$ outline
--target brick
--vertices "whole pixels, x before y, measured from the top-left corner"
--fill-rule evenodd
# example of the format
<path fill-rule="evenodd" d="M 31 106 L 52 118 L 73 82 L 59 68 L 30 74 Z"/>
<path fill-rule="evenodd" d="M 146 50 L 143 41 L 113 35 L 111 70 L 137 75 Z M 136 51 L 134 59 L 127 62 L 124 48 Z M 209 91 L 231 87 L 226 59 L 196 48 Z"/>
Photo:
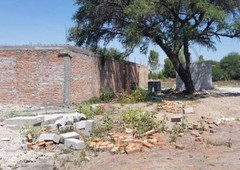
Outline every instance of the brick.
<path fill-rule="evenodd" d="M 143 134 L 145 136 L 154 134 L 154 133 L 157 131 L 153 129 L 149 131 L 148 131 Z"/>
<path fill-rule="evenodd" d="M 154 146 L 154 145 L 148 142 L 142 142 L 143 146 L 147 147 L 148 148 L 153 148 Z"/>
<path fill-rule="evenodd" d="M 73 149 L 78 150 L 84 149 L 85 145 L 84 141 L 78 140 L 80 139 L 69 138 L 67 139 L 65 139 L 64 146 L 69 147 Z"/>
<path fill-rule="evenodd" d="M 87 120 L 86 122 L 85 131 L 84 132 L 85 136 L 89 136 L 93 133 L 94 125 L 94 120 Z"/>
<path fill-rule="evenodd" d="M 119 147 L 116 146 L 114 147 L 110 150 L 110 153 L 115 154 L 117 154 L 119 151 Z"/>
<path fill-rule="evenodd" d="M 183 111 L 184 114 L 193 114 L 194 113 L 194 109 L 191 107 L 189 108 L 184 108 Z"/>
<path fill-rule="evenodd" d="M 56 143 L 59 143 L 60 141 L 61 136 L 60 138 L 60 136 L 52 133 L 48 133 L 50 134 L 41 134 L 38 139 L 39 143 L 41 141 L 52 141 Z"/>
<path fill-rule="evenodd" d="M 74 132 L 67 132 L 69 133 L 60 134 L 60 138 L 61 136 L 60 141 L 62 143 L 64 143 L 65 140 L 71 138 L 79 139 L 80 135 L 78 133 Z"/>
<path fill-rule="evenodd" d="M 27 136 L 28 143 L 29 141 L 31 144 L 32 140 L 32 136 L 33 135 L 29 134 Z"/>

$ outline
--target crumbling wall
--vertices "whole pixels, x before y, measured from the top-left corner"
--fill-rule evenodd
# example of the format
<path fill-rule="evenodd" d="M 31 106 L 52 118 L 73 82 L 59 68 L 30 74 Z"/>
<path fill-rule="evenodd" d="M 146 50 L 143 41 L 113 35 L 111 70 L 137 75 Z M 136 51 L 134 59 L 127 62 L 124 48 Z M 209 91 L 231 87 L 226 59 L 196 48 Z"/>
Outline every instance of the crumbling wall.
<path fill-rule="evenodd" d="M 212 87 L 212 66 L 209 64 L 191 64 L 191 65 L 190 69 L 193 82 L 194 85 L 196 90 L 203 90 L 201 89 L 210 90 Z M 185 90 L 185 87 L 183 82 L 177 73 L 176 78 L 176 90 L 181 91 Z"/>

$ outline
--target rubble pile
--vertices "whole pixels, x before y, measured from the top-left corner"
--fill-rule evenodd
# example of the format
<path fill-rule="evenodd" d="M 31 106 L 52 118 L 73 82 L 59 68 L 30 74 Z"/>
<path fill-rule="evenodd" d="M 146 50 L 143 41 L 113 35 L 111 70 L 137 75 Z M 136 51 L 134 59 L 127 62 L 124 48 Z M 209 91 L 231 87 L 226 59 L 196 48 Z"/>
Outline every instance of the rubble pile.
<path fill-rule="evenodd" d="M 113 154 L 125 154 L 123 153 L 129 154 L 142 151 L 143 147 L 150 148 L 150 149 L 158 146 L 162 146 L 164 145 L 164 141 L 162 140 L 161 135 L 154 130 L 149 131 L 145 133 L 143 138 L 140 139 L 135 137 L 134 136 L 132 132 L 130 133 L 128 132 L 132 130 L 126 129 L 126 131 L 125 132 L 117 133 L 108 133 L 109 140 L 105 141 L 99 138 L 95 138 L 89 143 L 89 147 L 95 151 L 108 151 Z"/>

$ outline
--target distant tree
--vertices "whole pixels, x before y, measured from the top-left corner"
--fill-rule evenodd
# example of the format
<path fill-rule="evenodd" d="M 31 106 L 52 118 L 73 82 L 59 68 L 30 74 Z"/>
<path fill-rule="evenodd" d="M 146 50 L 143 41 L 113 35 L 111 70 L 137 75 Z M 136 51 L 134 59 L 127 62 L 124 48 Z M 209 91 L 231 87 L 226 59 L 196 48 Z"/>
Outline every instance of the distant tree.
<path fill-rule="evenodd" d="M 151 42 L 161 47 L 174 66 L 174 68 L 184 82 L 187 94 L 195 91 L 190 71 L 190 53 L 189 49 L 191 44 L 197 44 L 209 48 L 214 48 L 214 40 L 223 37 L 233 38 L 240 37 L 240 0 L 76 0 L 76 3 L 79 7 L 74 17 L 76 25 L 70 29 L 69 39 L 76 42 L 76 45 L 96 46 L 102 41 L 108 43 L 117 38 L 123 45 L 128 53 L 131 53 L 135 47 L 140 47 L 142 52 L 146 52 L 150 41 Z M 181 48 L 184 48 L 185 66 L 179 60 L 178 55 Z"/>
<path fill-rule="evenodd" d="M 151 72 L 152 77 L 149 78 L 156 79 L 158 78 L 157 73 L 158 72 L 160 67 L 159 58 L 159 53 L 153 50 L 152 51 L 151 49 L 150 54 L 148 58 L 148 65 L 150 69 L 150 74 Z"/>
<path fill-rule="evenodd" d="M 222 59 L 221 58 L 220 65 L 221 68 L 224 72 L 225 78 L 228 80 L 232 79 L 236 80 L 240 80 L 240 54 L 235 52 L 231 52 L 233 53 L 230 53 Z"/>
<path fill-rule="evenodd" d="M 169 78 L 175 78 L 176 76 L 176 72 L 172 63 L 169 58 L 166 58 L 164 61 L 164 68 L 163 73 L 164 77 Z"/>
<path fill-rule="evenodd" d="M 204 59 L 203 55 L 200 55 L 198 59 L 198 63 L 202 64 L 203 62 L 204 64 Z"/>
<path fill-rule="evenodd" d="M 218 61 L 211 60 L 207 60 L 203 62 L 206 64 L 211 64 L 212 68 L 212 80 L 215 81 L 225 80 L 224 71 L 221 69 L 220 64 Z"/>
<path fill-rule="evenodd" d="M 163 72 L 164 77 L 169 78 L 175 78 L 176 76 L 176 72 L 172 63 L 170 59 L 168 58 L 167 57 L 164 61 L 164 65 Z M 178 58 L 181 63 L 184 63 L 184 55 L 182 49 L 179 53 Z"/>

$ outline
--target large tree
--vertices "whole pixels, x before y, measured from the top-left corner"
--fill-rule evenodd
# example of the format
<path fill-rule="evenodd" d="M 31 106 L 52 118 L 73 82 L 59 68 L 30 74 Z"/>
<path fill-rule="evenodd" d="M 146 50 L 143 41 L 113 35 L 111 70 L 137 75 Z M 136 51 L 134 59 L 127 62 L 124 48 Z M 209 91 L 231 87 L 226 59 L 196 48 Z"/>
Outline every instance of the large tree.
<path fill-rule="evenodd" d="M 127 52 L 131 52 L 135 47 L 139 47 L 145 53 L 150 42 L 159 45 L 167 55 L 173 64 L 175 69 L 185 84 L 186 89 L 188 93 L 194 93 L 194 88 L 190 72 L 190 57 L 189 46 L 195 43 L 210 48 L 214 48 L 214 39 L 220 39 L 220 37 L 240 37 L 240 0 L 76 0 L 76 3 L 79 7 L 74 17 L 76 25 L 70 29 L 69 39 L 76 42 L 76 45 L 96 46 L 102 39 L 106 44 L 117 38 L 125 47 Z M 185 59 L 185 64 L 180 62 L 178 55 L 181 48 L 183 48 Z"/>

